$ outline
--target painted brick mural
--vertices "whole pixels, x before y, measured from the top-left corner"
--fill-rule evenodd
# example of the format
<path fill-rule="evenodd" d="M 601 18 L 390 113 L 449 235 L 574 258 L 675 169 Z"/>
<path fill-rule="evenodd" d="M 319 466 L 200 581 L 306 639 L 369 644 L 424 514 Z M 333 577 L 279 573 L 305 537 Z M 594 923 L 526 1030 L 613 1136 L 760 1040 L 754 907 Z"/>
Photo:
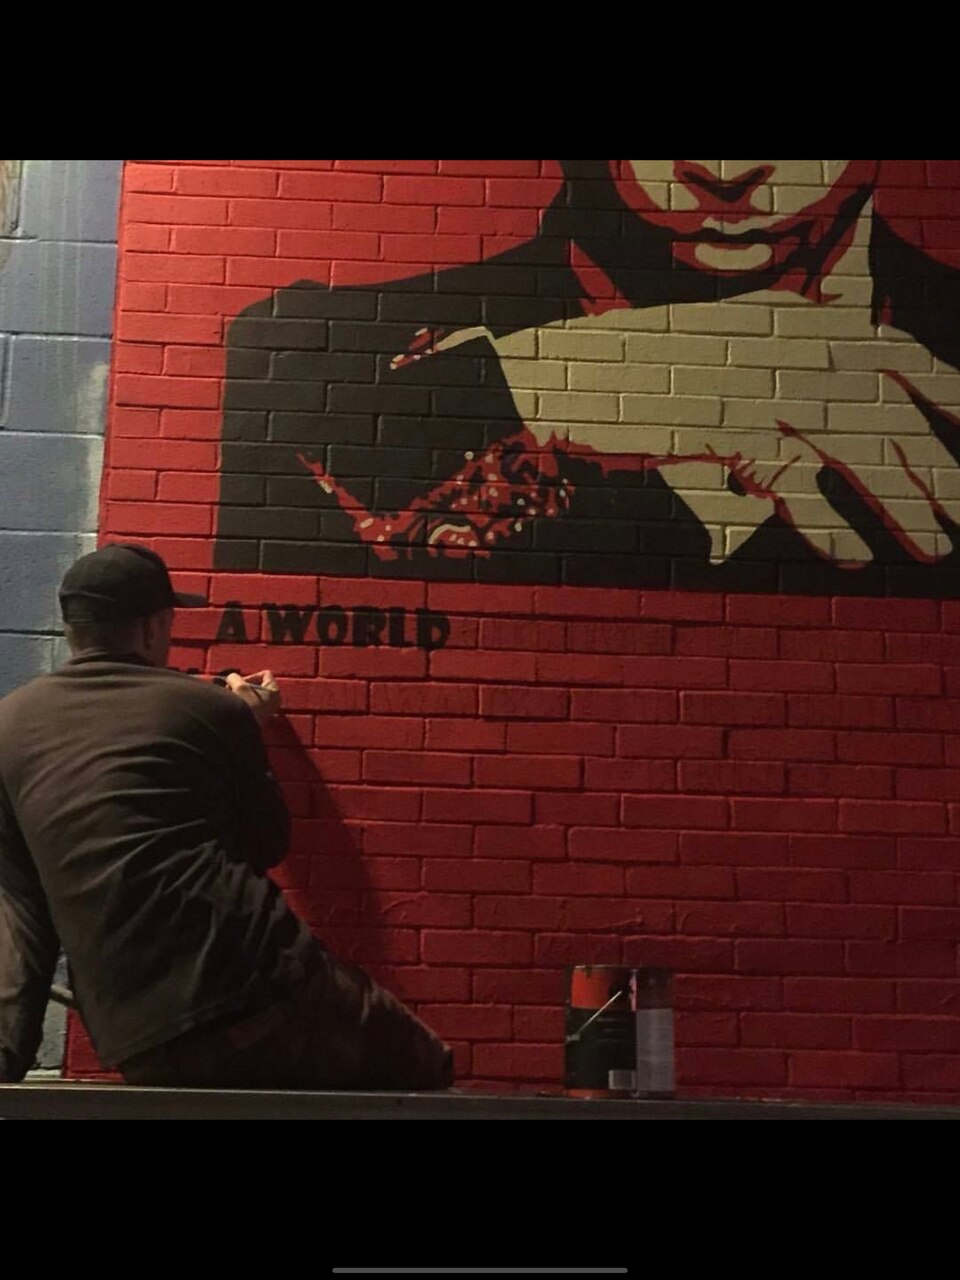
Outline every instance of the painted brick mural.
<path fill-rule="evenodd" d="M 677 971 L 678 1085 L 689 1093 L 960 1101 L 958 838 L 960 834 L 960 161 L 159 161 L 126 162 L 121 203 L 121 274 L 100 536 L 148 541 L 170 561 L 182 589 L 207 591 L 210 609 L 180 618 L 175 665 L 197 671 L 274 669 L 283 680 L 288 716 L 270 732 L 272 757 L 295 816 L 295 851 L 277 874 L 293 902 L 334 949 L 363 962 L 456 1045 L 460 1074 L 483 1087 L 557 1088 L 562 1072 L 564 965 L 587 962 L 669 965 Z M 89 1051 L 76 1039 L 73 1069 L 90 1070 Z"/>

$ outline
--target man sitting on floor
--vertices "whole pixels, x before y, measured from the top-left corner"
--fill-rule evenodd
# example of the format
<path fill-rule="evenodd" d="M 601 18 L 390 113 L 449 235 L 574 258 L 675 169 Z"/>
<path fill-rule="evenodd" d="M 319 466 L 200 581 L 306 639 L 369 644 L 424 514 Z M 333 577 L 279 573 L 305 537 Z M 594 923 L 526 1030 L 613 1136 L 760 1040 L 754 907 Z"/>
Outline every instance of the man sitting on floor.
<path fill-rule="evenodd" d="M 174 607 L 203 601 L 175 594 L 163 559 L 142 546 L 109 545 L 76 561 L 61 583 L 60 602 L 72 657 L 59 671 L 39 677 L 0 701 L 0 1081 L 20 1081 L 33 1062 L 59 946 L 66 951 L 79 1010 L 101 1061 L 134 1084 L 242 1088 L 439 1089 L 452 1083 L 452 1053 L 422 1022 L 360 969 L 335 960 L 294 913 L 266 872 L 287 853 L 290 820 L 280 790 L 271 775 L 258 726 L 277 712 L 281 697 L 271 673 L 227 677 L 227 688 L 167 669 Z"/>

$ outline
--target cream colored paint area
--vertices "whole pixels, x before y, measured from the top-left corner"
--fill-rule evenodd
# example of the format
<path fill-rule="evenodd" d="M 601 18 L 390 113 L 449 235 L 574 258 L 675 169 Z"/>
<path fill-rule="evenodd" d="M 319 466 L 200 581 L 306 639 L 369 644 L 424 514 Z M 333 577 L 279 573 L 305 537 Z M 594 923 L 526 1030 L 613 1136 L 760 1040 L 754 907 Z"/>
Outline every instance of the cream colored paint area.
<path fill-rule="evenodd" d="M 656 468 L 708 531 L 715 564 L 728 557 L 777 509 L 820 553 L 833 561 L 869 562 L 871 550 L 820 493 L 816 477 L 826 463 L 837 467 L 880 511 L 907 550 L 920 561 L 935 561 L 952 549 L 936 517 L 938 507 L 960 522 L 959 470 L 905 390 L 890 374 L 897 373 L 938 405 L 960 415 L 960 375 L 934 363 L 931 353 L 903 332 L 870 323 L 871 284 L 866 268 L 870 208 L 859 221 L 852 245 L 823 286 L 829 302 L 819 304 L 787 291 L 759 292 L 721 303 L 616 310 L 498 338 L 475 328 L 446 338 L 445 347 L 484 332 L 497 350 L 519 414 L 540 445 L 591 450 L 601 455 L 630 455 L 636 464 Z M 731 475 L 737 478 L 742 495 L 729 487 Z"/>

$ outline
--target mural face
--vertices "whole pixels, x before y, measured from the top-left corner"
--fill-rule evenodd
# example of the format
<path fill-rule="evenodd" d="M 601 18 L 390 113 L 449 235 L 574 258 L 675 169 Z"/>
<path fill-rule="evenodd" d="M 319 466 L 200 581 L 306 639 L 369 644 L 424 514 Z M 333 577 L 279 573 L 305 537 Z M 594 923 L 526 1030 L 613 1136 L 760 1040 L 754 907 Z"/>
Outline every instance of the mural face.
<path fill-rule="evenodd" d="M 707 270 L 738 272 L 769 268 L 784 257 L 784 246 L 795 250 L 801 239 L 821 241 L 841 215 L 843 201 L 859 188 L 874 185 L 878 161 L 763 160 L 725 161 L 661 160 L 632 160 L 613 163 L 614 180 L 625 204 L 645 221 L 673 232 L 674 255 L 680 260 Z"/>
<path fill-rule="evenodd" d="M 877 161 L 563 161 L 565 183 L 530 242 L 485 261 L 375 286 L 333 288 L 303 280 L 242 313 L 230 328 L 216 566 L 233 569 L 546 583 L 905 595 L 960 595 L 960 375 L 960 272 L 933 262 L 895 235 L 873 211 Z"/>

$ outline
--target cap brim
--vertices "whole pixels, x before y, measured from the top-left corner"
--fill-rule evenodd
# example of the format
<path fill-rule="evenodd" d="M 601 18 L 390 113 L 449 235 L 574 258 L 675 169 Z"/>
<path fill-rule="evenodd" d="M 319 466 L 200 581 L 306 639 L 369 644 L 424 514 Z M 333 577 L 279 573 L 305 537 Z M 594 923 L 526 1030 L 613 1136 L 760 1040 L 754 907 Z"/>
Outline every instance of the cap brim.
<path fill-rule="evenodd" d="M 206 607 L 208 603 L 205 597 L 201 595 L 181 592 L 174 592 L 177 607 L 189 608 L 198 607 Z"/>

